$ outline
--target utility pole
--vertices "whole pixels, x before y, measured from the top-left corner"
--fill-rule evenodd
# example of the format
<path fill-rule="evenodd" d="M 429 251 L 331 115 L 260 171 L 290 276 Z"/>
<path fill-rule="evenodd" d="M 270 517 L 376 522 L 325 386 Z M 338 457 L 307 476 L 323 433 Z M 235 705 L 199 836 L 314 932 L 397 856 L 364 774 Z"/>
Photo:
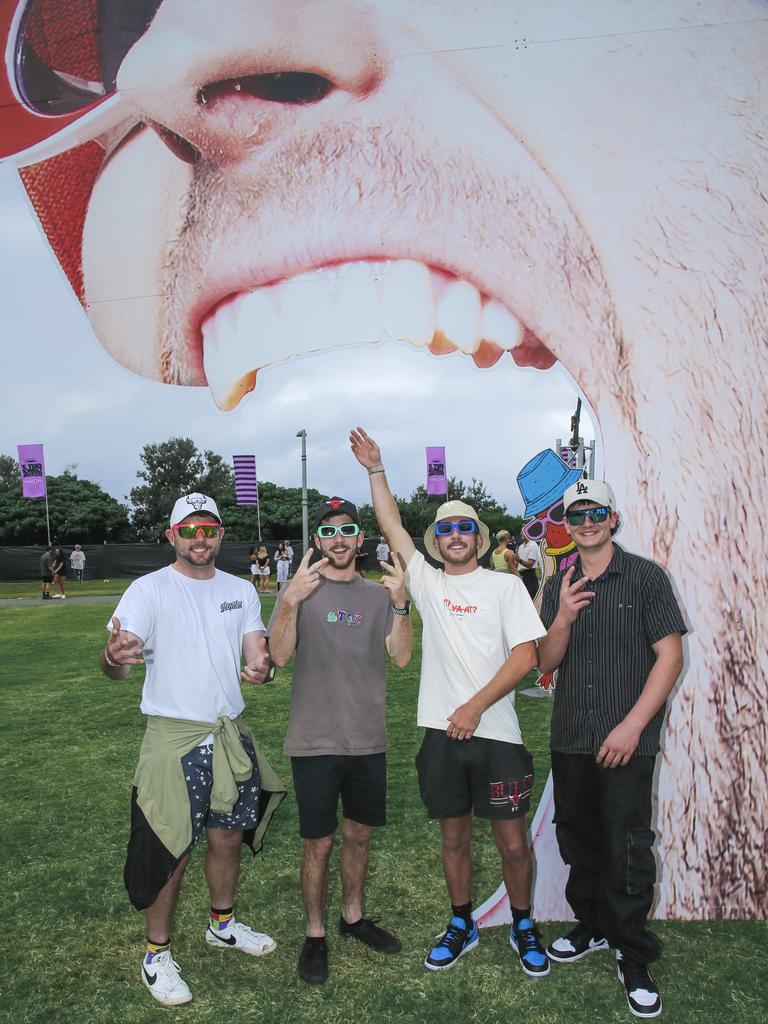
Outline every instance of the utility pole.
<path fill-rule="evenodd" d="M 302 532 L 303 554 L 307 551 L 309 544 L 308 521 L 307 475 L 307 462 L 306 443 L 307 431 L 304 428 L 295 435 L 301 439 L 302 492 Z"/>

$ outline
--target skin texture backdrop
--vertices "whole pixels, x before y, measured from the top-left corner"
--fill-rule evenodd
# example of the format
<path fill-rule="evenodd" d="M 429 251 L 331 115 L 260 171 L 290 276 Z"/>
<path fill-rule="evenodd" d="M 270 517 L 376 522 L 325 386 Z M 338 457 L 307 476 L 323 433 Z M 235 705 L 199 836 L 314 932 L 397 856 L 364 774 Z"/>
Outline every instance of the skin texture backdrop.
<path fill-rule="evenodd" d="M 768 5 L 764 0 L 618 0 L 499 2 L 304 0 L 170 0 L 147 4 L 142 27 L 120 27 L 124 4 L 105 0 L 99 6 L 116 76 L 116 92 L 88 113 L 38 117 L 13 83 L 3 86 L 4 155 L 20 173 L 55 255 L 84 304 L 97 339 L 114 359 L 137 374 L 174 385 L 208 387 L 222 411 L 258 400 L 258 369 L 312 352 L 322 373 L 322 350 L 390 338 L 438 353 L 462 350 L 468 389 L 482 386 L 473 366 L 490 367 L 499 359 L 542 370 L 560 360 L 574 379 L 601 423 L 605 468 L 623 516 L 620 542 L 668 567 L 690 624 L 686 671 L 670 706 L 658 781 L 659 917 L 758 917 L 766 913 L 766 605 L 768 574 L 764 531 L 748 521 L 766 507 L 765 390 L 766 257 L 765 144 Z M 92 33 L 94 3 L 46 0 L 41 6 Z M 43 32 L 24 17 L 35 5 L 2 4 L 5 32 Z M 460 392 L 445 396 L 446 407 L 461 408 Z"/>

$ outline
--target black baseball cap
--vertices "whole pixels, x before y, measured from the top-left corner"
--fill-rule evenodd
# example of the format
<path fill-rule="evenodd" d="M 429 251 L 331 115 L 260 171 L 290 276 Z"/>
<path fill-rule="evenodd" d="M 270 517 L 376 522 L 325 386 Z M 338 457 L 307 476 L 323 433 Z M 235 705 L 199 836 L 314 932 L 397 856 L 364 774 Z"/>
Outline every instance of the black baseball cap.
<path fill-rule="evenodd" d="M 359 516 L 357 508 L 351 501 L 335 496 L 323 502 L 317 509 L 315 515 L 315 532 L 324 519 L 330 516 L 342 514 L 347 514 L 355 523 L 359 525 Z"/>

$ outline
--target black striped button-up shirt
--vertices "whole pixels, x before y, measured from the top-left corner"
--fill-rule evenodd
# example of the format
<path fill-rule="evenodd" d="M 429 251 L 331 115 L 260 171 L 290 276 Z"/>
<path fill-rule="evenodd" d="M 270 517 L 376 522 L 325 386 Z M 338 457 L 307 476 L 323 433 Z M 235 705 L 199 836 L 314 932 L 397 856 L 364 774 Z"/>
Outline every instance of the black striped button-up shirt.
<path fill-rule="evenodd" d="M 557 752 L 591 754 L 597 752 L 608 734 L 627 714 L 640 696 L 656 659 L 652 645 L 670 634 L 685 634 L 687 629 L 667 576 L 657 563 L 627 552 L 614 543 L 614 554 L 604 573 L 586 587 L 596 594 L 581 611 L 572 627 L 569 643 L 559 671 L 551 723 L 551 749 Z M 562 572 L 546 580 L 540 616 L 545 627 L 550 628 L 558 612 Z M 642 732 L 636 754 L 653 755 L 659 750 L 659 735 L 666 708 L 662 707 Z M 572 580 L 576 581 L 585 575 L 578 559 Z"/>

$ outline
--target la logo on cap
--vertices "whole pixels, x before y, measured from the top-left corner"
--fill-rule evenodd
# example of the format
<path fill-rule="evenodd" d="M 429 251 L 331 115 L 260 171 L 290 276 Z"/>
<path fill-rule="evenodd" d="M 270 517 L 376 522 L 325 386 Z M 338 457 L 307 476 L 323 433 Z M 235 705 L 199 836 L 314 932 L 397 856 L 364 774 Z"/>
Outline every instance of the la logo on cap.
<path fill-rule="evenodd" d="M 577 494 L 587 493 L 589 488 L 588 488 L 587 484 L 579 482 L 576 488 Z"/>

